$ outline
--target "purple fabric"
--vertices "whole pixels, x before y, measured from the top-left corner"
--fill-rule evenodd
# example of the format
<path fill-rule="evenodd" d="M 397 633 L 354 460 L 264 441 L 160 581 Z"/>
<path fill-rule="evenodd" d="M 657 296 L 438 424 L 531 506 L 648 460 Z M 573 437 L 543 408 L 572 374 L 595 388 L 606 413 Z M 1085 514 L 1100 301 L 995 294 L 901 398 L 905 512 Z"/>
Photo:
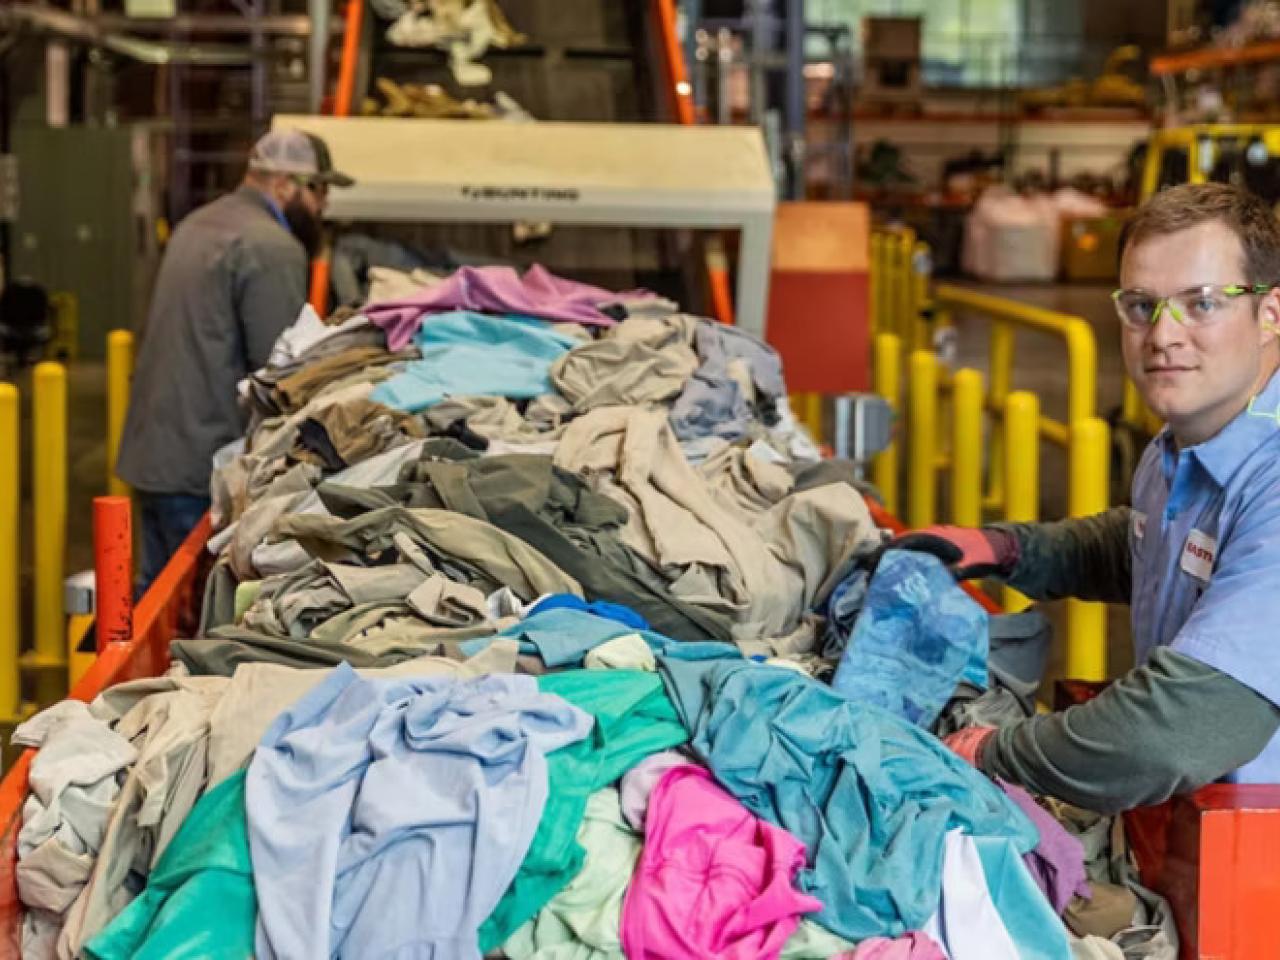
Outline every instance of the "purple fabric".
<path fill-rule="evenodd" d="M 536 264 L 521 277 L 513 268 L 504 266 L 474 267 L 464 266 L 441 282 L 424 288 L 421 292 L 408 297 L 369 305 L 363 312 L 373 323 L 385 330 L 390 349 L 399 350 L 410 343 L 426 314 L 462 309 L 480 312 L 525 315 L 549 320 L 601 326 L 613 325 L 615 319 L 602 312 L 601 307 L 621 300 L 653 296 L 643 291 L 620 294 L 553 275 Z"/>
<path fill-rule="evenodd" d="M 1081 842 L 1072 835 L 1022 788 L 998 779 L 998 784 L 1006 794 L 1035 824 L 1040 834 L 1040 842 L 1032 851 L 1024 855 L 1023 859 L 1036 883 L 1046 895 L 1056 912 L 1061 915 L 1075 894 L 1089 900 L 1091 891 L 1084 866 L 1084 851 Z"/>

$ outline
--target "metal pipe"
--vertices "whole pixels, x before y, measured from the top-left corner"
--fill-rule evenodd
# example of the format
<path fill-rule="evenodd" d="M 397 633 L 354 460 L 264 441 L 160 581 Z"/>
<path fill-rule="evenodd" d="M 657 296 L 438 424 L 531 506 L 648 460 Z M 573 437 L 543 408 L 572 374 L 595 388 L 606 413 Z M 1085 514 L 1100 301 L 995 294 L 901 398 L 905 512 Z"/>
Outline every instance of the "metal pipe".
<path fill-rule="evenodd" d="M 979 371 L 965 368 L 954 373 L 952 394 L 951 523 L 968 527 L 980 526 L 982 519 L 982 451 L 983 377 Z"/>
<path fill-rule="evenodd" d="M 127 484 L 116 476 L 115 468 L 127 415 L 130 387 L 134 362 L 134 338 L 132 333 L 126 330 L 113 330 L 108 334 L 106 353 L 107 383 L 106 400 L 107 459 L 106 468 L 108 493 L 117 496 L 129 496 L 130 490 Z"/>
<path fill-rule="evenodd" d="M 907 524 L 912 528 L 928 527 L 935 522 L 937 491 L 937 423 L 938 401 L 936 356 L 930 351 L 918 350 L 911 353 L 909 364 L 908 401 L 909 435 Z"/>
<path fill-rule="evenodd" d="M 1069 461 L 1068 514 L 1072 517 L 1092 516 L 1107 509 L 1109 500 L 1110 431 L 1107 423 L 1098 417 L 1074 422 L 1071 426 Z M 1066 677 L 1073 679 L 1099 681 L 1107 679 L 1107 625 L 1105 604 L 1068 599 L 1066 610 Z"/>
<path fill-rule="evenodd" d="M 901 339 L 889 333 L 880 333 L 875 337 L 873 375 L 875 392 L 887 402 L 896 415 L 900 408 L 900 380 L 902 356 Z M 894 441 L 874 459 L 872 480 L 882 496 L 886 509 L 893 514 L 898 513 L 898 486 L 899 460 L 898 443 Z"/>
<path fill-rule="evenodd" d="M 1004 518 L 1006 522 L 1024 523 L 1037 521 L 1039 512 L 1039 397 L 1028 391 L 1017 391 L 1009 394 L 1006 405 L 1004 428 L 1004 456 L 1003 467 L 1005 491 Z M 1030 601 L 1020 592 L 1006 586 L 1002 591 L 1003 604 L 1006 611 L 1017 612 L 1030 605 Z"/>
<path fill-rule="evenodd" d="M 37 673 L 37 701 L 42 706 L 57 701 L 65 692 L 64 605 L 63 586 L 67 507 L 67 387 L 65 367 L 55 362 L 41 362 L 33 370 L 33 415 L 32 419 L 34 550 L 34 663 Z"/>
<path fill-rule="evenodd" d="M 16 386 L 0 382 L 0 720 L 18 717 L 20 698 L 19 644 L 20 628 L 19 587 L 19 519 L 20 477 L 19 394 Z"/>
<path fill-rule="evenodd" d="M 784 118 L 784 137 L 789 174 L 789 196 L 795 200 L 804 200 L 806 195 L 806 106 L 806 93 L 804 73 L 805 59 L 805 0 L 785 0 L 785 30 L 786 64 Z"/>
<path fill-rule="evenodd" d="M 327 59 L 328 45 L 331 33 L 331 0 L 308 0 L 308 6 L 311 28 L 309 39 L 308 81 L 309 107 L 311 113 L 319 113 L 327 86 Z"/>

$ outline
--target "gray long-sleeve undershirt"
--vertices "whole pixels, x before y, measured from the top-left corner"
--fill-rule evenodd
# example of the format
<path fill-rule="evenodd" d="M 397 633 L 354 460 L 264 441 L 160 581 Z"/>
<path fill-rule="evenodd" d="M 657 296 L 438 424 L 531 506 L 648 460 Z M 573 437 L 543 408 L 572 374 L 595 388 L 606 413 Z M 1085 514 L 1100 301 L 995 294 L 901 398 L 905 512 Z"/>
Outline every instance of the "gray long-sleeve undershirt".
<path fill-rule="evenodd" d="M 1038 716 L 1005 727 L 987 741 L 978 762 L 983 772 L 1106 814 L 1159 801 L 1213 781 L 1255 758 L 1280 728 L 1280 708 L 1228 674 L 1167 648 L 1157 648 L 1147 662 L 1120 678 L 1095 699 L 1062 712 Z M 1092 517 L 1051 523 L 996 525 L 1017 537 L 1021 556 L 1007 582 L 1034 599 L 1078 598 L 1128 603 L 1131 583 L 1131 560 L 1128 543 L 1129 509 L 1120 507 Z"/>

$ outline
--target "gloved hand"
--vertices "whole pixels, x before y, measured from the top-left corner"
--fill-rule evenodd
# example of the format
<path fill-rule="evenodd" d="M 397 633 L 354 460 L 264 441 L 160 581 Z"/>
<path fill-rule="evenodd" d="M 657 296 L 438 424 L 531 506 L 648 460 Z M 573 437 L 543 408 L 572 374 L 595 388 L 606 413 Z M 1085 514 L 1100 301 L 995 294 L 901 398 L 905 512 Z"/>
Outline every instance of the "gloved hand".
<path fill-rule="evenodd" d="M 989 576 L 1007 576 L 1011 574 L 1020 556 L 1019 544 L 1015 536 L 1007 531 L 991 528 L 969 528 L 943 525 L 928 527 L 907 533 L 891 541 L 884 549 L 911 550 L 931 554 L 946 564 L 957 580 L 980 579 Z"/>
<path fill-rule="evenodd" d="M 949 735 L 943 741 L 947 747 L 972 766 L 977 768 L 982 751 L 987 741 L 996 731 L 996 727 L 986 726 L 976 726 L 963 729 Z"/>

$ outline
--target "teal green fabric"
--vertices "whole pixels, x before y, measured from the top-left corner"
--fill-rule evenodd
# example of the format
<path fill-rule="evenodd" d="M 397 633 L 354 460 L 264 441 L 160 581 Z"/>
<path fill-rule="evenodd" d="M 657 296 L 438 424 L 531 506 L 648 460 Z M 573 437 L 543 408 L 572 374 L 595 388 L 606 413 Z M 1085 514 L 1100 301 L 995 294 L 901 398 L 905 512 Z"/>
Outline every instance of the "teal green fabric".
<path fill-rule="evenodd" d="M 1070 960 L 1071 952 L 1065 929 L 1048 900 L 1033 879 L 1014 843 L 1007 839 L 992 837 L 975 837 L 974 841 L 992 901 L 1017 949 L 1020 960 Z"/>
<path fill-rule="evenodd" d="M 245 774 L 242 770 L 213 787 L 197 802 L 151 873 L 144 891 L 83 949 L 91 960 L 243 960 L 253 956 L 257 910 L 246 824 L 245 801 Z"/>
<path fill-rule="evenodd" d="M 532 843 L 518 873 L 491 916 L 480 928 L 480 947 L 483 953 L 497 947 L 570 883 L 584 865 L 585 851 L 577 839 L 590 794 L 618 780 L 625 772 L 651 754 L 685 743 L 689 737 L 657 674 L 635 671 L 575 671 L 538 677 L 540 691 L 555 694 L 596 718 L 594 729 L 586 739 L 548 755 L 549 796 Z"/>

